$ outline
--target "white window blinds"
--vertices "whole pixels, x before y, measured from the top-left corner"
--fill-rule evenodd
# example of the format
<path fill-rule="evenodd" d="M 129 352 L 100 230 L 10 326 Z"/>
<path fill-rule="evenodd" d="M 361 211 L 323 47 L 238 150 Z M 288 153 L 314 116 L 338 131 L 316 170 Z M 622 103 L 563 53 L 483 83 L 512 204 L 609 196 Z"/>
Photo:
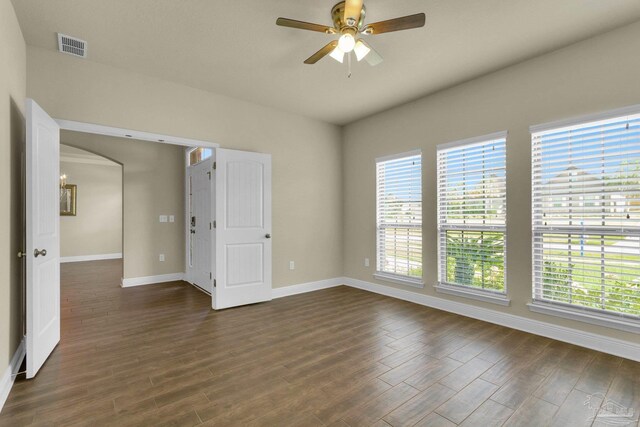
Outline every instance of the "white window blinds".
<path fill-rule="evenodd" d="M 441 285 L 456 285 L 496 292 L 505 293 L 506 201 L 506 132 L 482 138 L 445 145 L 438 148 L 438 219 L 439 241 L 439 281 Z"/>
<path fill-rule="evenodd" d="M 417 152 L 412 152 L 390 158 L 377 160 L 377 273 L 421 282 L 422 278 L 422 193 L 421 154 Z"/>
<path fill-rule="evenodd" d="M 636 318 L 640 316 L 640 114 L 532 133 L 532 140 L 533 288 L 533 301 L 543 301 Z"/>

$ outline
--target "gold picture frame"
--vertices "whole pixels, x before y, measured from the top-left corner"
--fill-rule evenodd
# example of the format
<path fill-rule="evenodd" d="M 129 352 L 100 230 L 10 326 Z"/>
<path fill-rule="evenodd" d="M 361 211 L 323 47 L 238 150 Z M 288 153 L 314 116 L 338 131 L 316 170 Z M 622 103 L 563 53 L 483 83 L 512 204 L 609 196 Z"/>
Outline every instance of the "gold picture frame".
<path fill-rule="evenodd" d="M 60 216 L 76 216 L 77 186 L 72 184 L 67 184 L 60 188 Z"/>

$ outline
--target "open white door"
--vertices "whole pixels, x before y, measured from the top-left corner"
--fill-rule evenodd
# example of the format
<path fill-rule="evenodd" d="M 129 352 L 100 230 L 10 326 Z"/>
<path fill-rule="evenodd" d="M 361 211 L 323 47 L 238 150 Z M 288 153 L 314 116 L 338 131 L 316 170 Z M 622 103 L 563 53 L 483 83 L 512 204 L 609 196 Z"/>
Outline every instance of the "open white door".
<path fill-rule="evenodd" d="M 190 274 L 192 283 L 211 294 L 212 290 L 212 261 L 212 199 L 213 159 L 209 158 L 193 166 L 189 166 L 189 173 L 191 181 L 190 238 L 191 257 Z"/>
<path fill-rule="evenodd" d="M 60 197 L 59 176 L 59 127 L 38 104 L 27 98 L 26 109 L 27 129 L 26 152 L 26 311 L 27 335 L 27 378 L 33 378 L 60 340 L 60 245 L 59 222 Z"/>
<path fill-rule="evenodd" d="M 217 226 L 215 230 L 215 285 L 213 303 L 213 308 L 219 309 L 271 300 L 272 295 L 271 282 L 272 271 L 271 214 L 271 156 L 266 154 L 220 149 L 216 149 L 215 208 Z"/>

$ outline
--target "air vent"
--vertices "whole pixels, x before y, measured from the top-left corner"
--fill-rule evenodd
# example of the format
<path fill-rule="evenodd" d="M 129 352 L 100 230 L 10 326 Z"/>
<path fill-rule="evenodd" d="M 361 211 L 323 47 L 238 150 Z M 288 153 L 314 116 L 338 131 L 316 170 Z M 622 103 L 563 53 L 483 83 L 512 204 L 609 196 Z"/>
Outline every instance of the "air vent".
<path fill-rule="evenodd" d="M 58 43 L 60 52 L 69 54 L 77 57 L 86 58 L 87 56 L 87 42 L 64 34 L 58 33 Z"/>

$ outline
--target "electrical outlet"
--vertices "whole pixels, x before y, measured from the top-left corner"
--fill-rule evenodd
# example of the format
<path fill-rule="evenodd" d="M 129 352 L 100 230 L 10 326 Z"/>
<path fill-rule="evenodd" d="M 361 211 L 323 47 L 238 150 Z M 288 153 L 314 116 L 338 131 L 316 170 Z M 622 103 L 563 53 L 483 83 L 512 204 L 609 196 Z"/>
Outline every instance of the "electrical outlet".
<path fill-rule="evenodd" d="M 169 221 L 170 223 L 174 223 L 175 221 L 175 217 L 174 215 L 170 215 L 169 217 Z"/>
<path fill-rule="evenodd" d="M 161 223 L 165 223 L 169 220 L 168 219 L 167 215 L 160 215 L 159 218 L 159 222 Z"/>
<path fill-rule="evenodd" d="M 369 267 L 370 266 L 370 262 L 369 258 L 365 258 L 364 261 L 364 265 L 365 267 Z"/>
<path fill-rule="evenodd" d="M 295 269 L 295 265 L 294 261 L 290 261 L 289 264 L 289 268 L 290 270 L 294 270 Z"/>
<path fill-rule="evenodd" d="M 159 260 L 160 262 L 164 262 L 165 260 L 165 254 L 159 254 Z"/>

